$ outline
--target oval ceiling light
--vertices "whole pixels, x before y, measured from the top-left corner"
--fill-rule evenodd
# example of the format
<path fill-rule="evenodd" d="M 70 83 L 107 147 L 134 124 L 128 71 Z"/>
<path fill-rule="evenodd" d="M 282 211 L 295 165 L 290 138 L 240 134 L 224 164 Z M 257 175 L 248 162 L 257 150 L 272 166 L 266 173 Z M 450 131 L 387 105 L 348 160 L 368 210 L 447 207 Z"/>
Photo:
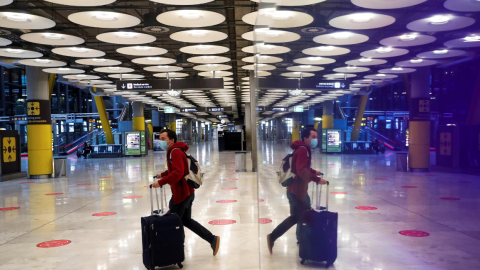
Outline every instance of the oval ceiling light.
<path fill-rule="evenodd" d="M 13 42 L 10 40 L 5 38 L 1 38 L 0 36 L 0 46 L 7 46 L 11 44 Z"/>
<path fill-rule="evenodd" d="M 351 32 L 333 32 L 335 33 L 331 33 L 318 36 L 313 39 L 314 42 L 323 44 L 332 45 L 350 45 L 357 44 L 365 42 L 369 40 L 368 36 Z"/>
<path fill-rule="evenodd" d="M 279 6 L 300 6 L 311 5 L 319 3 L 326 1 L 327 0 L 294 0 L 296 1 L 288 0 L 251 0 L 251 1 L 259 3 L 268 3 L 275 4 Z"/>
<path fill-rule="evenodd" d="M 405 49 L 394 48 L 388 47 L 380 47 L 380 48 L 372 50 L 362 52 L 360 55 L 367 58 L 387 58 L 399 56 L 407 54 L 409 51 Z"/>
<path fill-rule="evenodd" d="M 394 9 L 408 7 L 420 4 L 427 1 L 428 0 L 351 0 L 354 5 L 365 8 L 374 9 Z"/>
<path fill-rule="evenodd" d="M 83 47 L 63 47 L 59 48 L 56 48 L 52 49 L 52 52 L 59 55 L 71 57 L 82 58 L 87 58 L 102 57 L 106 54 L 102 51 Z"/>
<path fill-rule="evenodd" d="M 350 50 L 345 48 L 332 46 L 321 46 L 317 47 L 309 48 L 303 50 L 302 53 L 309 55 L 316 56 L 335 56 L 347 54 L 351 51 Z"/>
<path fill-rule="evenodd" d="M 480 36 L 475 34 L 473 35 L 469 35 L 463 38 L 456 39 L 445 42 L 444 44 L 446 47 L 455 48 L 467 48 L 480 47 Z"/>
<path fill-rule="evenodd" d="M 118 79 L 120 78 L 120 75 L 122 76 L 122 79 L 141 79 L 145 77 L 144 75 L 136 74 L 109 74 L 108 77 Z"/>
<path fill-rule="evenodd" d="M 383 74 L 384 73 L 380 74 L 370 75 L 364 76 L 364 78 L 369 79 L 376 79 L 376 80 L 380 79 L 384 80 L 382 79 L 391 79 L 399 77 L 397 76 L 399 75 Z"/>
<path fill-rule="evenodd" d="M 44 0 L 44 1 L 52 3 L 64 5 L 69 6 L 81 6 L 86 7 L 101 6 L 110 4 L 116 1 L 116 0 L 67 0 Z"/>
<path fill-rule="evenodd" d="M 194 70 L 203 71 L 220 71 L 232 69 L 232 67 L 231 65 L 219 64 L 208 64 L 204 65 L 200 65 L 193 67 Z"/>
<path fill-rule="evenodd" d="M 256 63 L 265 64 L 278 63 L 283 61 L 283 59 L 278 57 L 271 56 L 265 55 L 260 55 L 256 54 L 258 55 L 243 58 L 242 61 L 249 63 Z"/>
<path fill-rule="evenodd" d="M 112 81 L 104 80 L 99 80 L 100 77 L 99 76 L 87 75 L 83 75 L 89 77 L 84 79 L 86 80 L 84 81 L 78 81 L 81 83 L 89 83 L 90 85 L 105 84 L 113 84 L 113 82 Z M 70 80 L 70 76 L 80 76 L 78 75 L 68 75 Z M 81 78 L 71 78 L 74 79 L 83 79 Z M 65 79 L 68 76 L 64 76 Z"/>
<path fill-rule="evenodd" d="M 179 9 L 161 13 L 156 17 L 157 21 L 165 25 L 177 27 L 188 27 L 190 28 L 205 27 L 217 25 L 225 21 L 225 16 L 219 13 L 205 10 Z"/>
<path fill-rule="evenodd" d="M 94 68 L 95 73 L 96 72 L 105 73 L 121 73 L 121 74 L 125 73 L 129 73 L 134 71 L 135 70 L 131 68 L 119 67 L 116 66 L 112 67 L 106 67 Z"/>
<path fill-rule="evenodd" d="M 438 63 L 437 61 L 433 60 L 422 59 L 418 58 L 416 58 L 406 61 L 397 62 L 395 65 L 397 66 L 404 67 L 421 67 L 434 65 Z"/>
<path fill-rule="evenodd" d="M 416 69 L 411 68 L 397 67 L 393 67 L 395 68 L 386 69 L 382 69 L 377 72 L 381 73 L 398 74 L 402 74 L 411 73 L 416 71 Z"/>
<path fill-rule="evenodd" d="M 35 51 L 27 50 L 26 50 L 22 48 L 10 47 L 12 48 L 0 48 L 0 56 L 8 57 L 13 58 L 39 58 L 43 56 L 43 54 Z"/>
<path fill-rule="evenodd" d="M 188 30 L 176 32 L 170 35 L 170 38 L 176 41 L 182 42 L 193 43 L 198 43 L 215 42 L 223 40 L 229 36 L 227 34 L 222 32 L 210 30 Z M 209 46 L 208 44 L 203 46 Z"/>
<path fill-rule="evenodd" d="M 249 70 L 267 71 L 274 70 L 276 69 L 276 67 L 272 65 L 264 64 L 254 64 L 252 65 L 248 65 L 242 66 L 242 69 Z"/>
<path fill-rule="evenodd" d="M 40 59 L 29 59 L 19 60 L 18 63 L 24 65 L 28 66 L 45 67 L 59 67 L 67 65 L 67 63 L 61 61 L 49 59 L 44 59 L 38 58 Z"/>
<path fill-rule="evenodd" d="M 339 79 L 350 78 L 357 77 L 357 75 L 353 74 L 340 73 L 337 73 L 333 74 L 327 74 L 322 77 L 330 78 Z"/>
<path fill-rule="evenodd" d="M 84 70 L 71 68 L 65 67 L 60 67 L 58 68 L 51 68 L 41 70 L 47 73 L 62 74 L 76 74 L 85 73 L 85 71 Z"/>
<path fill-rule="evenodd" d="M 12 0 L 0 0 L 0 6 L 5 6 L 10 4 L 14 1 Z"/>
<path fill-rule="evenodd" d="M 304 58 L 299 58 L 294 60 L 295 63 L 303 65 L 323 65 L 330 64 L 336 62 L 336 60 L 331 58 L 319 57 L 306 57 Z"/>
<path fill-rule="evenodd" d="M 253 46 L 249 46 L 242 48 L 242 51 L 247 53 L 258 54 L 266 55 L 277 54 L 281 54 L 290 52 L 292 50 L 289 48 L 284 46 L 280 46 L 261 43 L 257 43 L 257 44 Z"/>
<path fill-rule="evenodd" d="M 257 11 L 252 12 L 243 16 L 242 19 L 245 23 L 252 25 L 267 25 L 274 28 L 291 28 L 303 26 L 307 25 L 313 22 L 314 18 L 310 15 L 306 13 L 296 11 L 284 10 L 278 10 L 275 8 L 262 8 Z"/>
<path fill-rule="evenodd" d="M 81 38 L 75 36 L 57 33 L 47 32 L 37 32 L 35 33 L 30 33 L 21 35 L 20 38 L 26 41 L 38 44 L 46 45 L 59 46 L 70 46 L 77 45 L 81 44 L 85 42 L 85 40 Z"/>
<path fill-rule="evenodd" d="M 286 72 L 279 75 L 281 75 L 285 77 L 294 78 L 304 78 L 316 76 L 315 75 L 314 73 L 306 72 L 301 72 L 297 71 L 295 72 Z"/>
<path fill-rule="evenodd" d="M 217 64 L 229 62 L 231 61 L 231 59 L 227 57 L 210 55 L 203 55 L 205 56 L 200 56 L 192 57 L 188 58 L 187 61 L 192 63 L 199 64 Z"/>
<path fill-rule="evenodd" d="M 317 66 L 307 65 L 302 65 L 298 66 L 295 66 L 287 67 L 287 70 L 297 72 L 316 72 L 324 70 L 325 68 Z"/>
<path fill-rule="evenodd" d="M 286 43 L 296 41 L 300 39 L 301 37 L 299 34 L 291 32 L 280 30 L 273 30 L 269 28 L 263 27 L 258 27 L 253 31 L 247 32 L 242 34 L 242 38 L 251 41 L 261 42 L 268 43 Z"/>
<path fill-rule="evenodd" d="M 462 50 L 452 50 L 444 49 L 441 49 L 437 50 L 421 53 L 416 56 L 419 58 L 434 59 L 438 59 L 456 57 L 462 56 L 466 54 L 466 52 Z"/>
<path fill-rule="evenodd" d="M 480 1 L 476 0 L 447 0 L 444 4 L 445 8 L 453 11 L 466 12 L 476 12 L 480 11 Z"/>
<path fill-rule="evenodd" d="M 176 0 L 150 0 L 150 1 L 163 4 L 172 5 L 194 5 L 203 4 L 215 1 L 213 0 L 180 0 L 182 1 Z"/>
<path fill-rule="evenodd" d="M 166 65 L 175 63 L 177 61 L 174 59 L 162 57 L 144 57 L 140 58 L 132 59 L 132 62 L 136 64 L 147 65 Z"/>
<path fill-rule="evenodd" d="M 208 45 L 200 44 L 198 45 L 188 46 L 180 48 L 180 51 L 187 54 L 200 55 L 205 55 L 220 54 L 225 53 L 229 51 L 229 48 L 224 46 L 212 45 Z"/>
<path fill-rule="evenodd" d="M 357 60 L 353 60 L 345 62 L 345 64 L 353 66 L 368 66 L 381 65 L 387 63 L 387 60 L 378 59 L 374 59 L 367 57 L 366 58 L 362 58 Z"/>
<path fill-rule="evenodd" d="M 233 74 L 232 72 L 226 71 L 215 71 L 215 77 L 223 77 L 232 76 Z M 197 75 L 204 77 L 213 77 L 214 73 L 213 71 L 208 71 L 210 72 L 201 72 Z"/>
<path fill-rule="evenodd" d="M 162 48 L 149 46 L 131 46 L 127 47 L 124 47 L 116 49 L 117 52 L 122 54 L 134 56 L 151 56 L 162 55 L 168 52 L 167 50 Z"/>
<path fill-rule="evenodd" d="M 368 29 L 372 29 L 384 27 L 392 24 L 395 22 L 395 18 L 391 16 L 379 14 L 364 12 L 359 13 L 355 13 L 347 15 L 337 17 L 329 21 L 330 25 L 336 28 L 344 29 L 359 30 Z"/>
<path fill-rule="evenodd" d="M 437 39 L 433 36 L 426 35 L 415 33 L 408 33 L 388 38 L 386 38 L 380 41 L 380 44 L 384 45 L 384 46 L 403 47 L 418 46 L 433 43 Z"/>
<path fill-rule="evenodd" d="M 155 66 L 145 67 L 144 70 L 151 72 L 175 72 L 183 70 L 183 68 L 182 67 L 172 66 L 162 65 L 158 65 L 160 66 Z"/>
<path fill-rule="evenodd" d="M 143 44 L 155 42 L 156 38 L 154 36 L 146 34 L 136 32 L 122 31 L 118 31 L 116 32 L 109 32 L 100 34 L 95 37 L 102 42 L 113 44 L 129 45 L 134 44 Z"/>
<path fill-rule="evenodd" d="M 89 59 L 80 59 L 75 61 L 77 64 L 93 66 L 113 66 L 122 64 L 122 62 L 120 61 L 108 59 L 100 58 L 91 58 Z"/>
<path fill-rule="evenodd" d="M 475 23 L 475 19 L 463 16 L 458 16 L 447 14 L 438 14 L 430 17 L 414 21 L 408 24 L 407 23 L 407 28 L 412 31 L 425 32 L 433 32 L 448 31 L 455 30 L 467 27 Z"/>
<path fill-rule="evenodd" d="M 360 67 L 352 66 L 349 66 L 345 67 L 337 68 L 333 69 L 334 72 L 341 73 L 358 73 L 370 71 L 370 68 Z"/>
<path fill-rule="evenodd" d="M 127 14 L 117 12 L 105 11 L 84 11 L 75 13 L 69 15 L 68 18 L 73 23 L 85 26 L 99 28 L 122 28 L 133 27 L 141 23 L 140 19 L 134 16 Z"/>
<path fill-rule="evenodd" d="M 188 77 L 189 74 L 185 73 L 177 72 L 168 72 L 168 77 L 171 78 L 179 78 Z M 167 78 L 167 73 L 155 73 L 157 74 L 153 74 L 153 76 L 161 78 Z"/>
<path fill-rule="evenodd" d="M 49 19 L 39 16 L 26 13 L 18 12 L 11 12 L 1 11 L 0 14 L 1 27 L 7 28 L 20 29 L 27 29 L 31 30 L 38 29 L 46 29 L 51 28 L 55 26 L 55 22 Z"/>

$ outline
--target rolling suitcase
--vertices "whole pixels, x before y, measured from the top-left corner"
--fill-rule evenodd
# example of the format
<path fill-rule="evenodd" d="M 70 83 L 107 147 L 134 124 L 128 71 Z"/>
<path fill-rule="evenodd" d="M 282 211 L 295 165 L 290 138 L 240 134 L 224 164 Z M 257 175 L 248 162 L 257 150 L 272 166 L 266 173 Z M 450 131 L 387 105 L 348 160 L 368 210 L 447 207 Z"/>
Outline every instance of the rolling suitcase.
<path fill-rule="evenodd" d="M 184 261 L 184 241 L 185 237 L 183 225 L 179 216 L 177 214 L 165 213 L 164 209 L 163 211 L 165 198 L 163 188 L 160 188 L 161 192 L 161 209 L 159 206 L 158 195 L 156 189 L 155 192 L 158 210 L 153 210 L 153 200 L 152 187 L 150 184 L 151 211 L 151 215 L 146 217 L 141 217 L 143 256 L 143 262 L 146 268 L 152 270 L 156 267 L 162 267 L 176 264 L 181 268 L 183 268 L 182 262 Z"/>
<path fill-rule="evenodd" d="M 303 213 L 298 224 L 299 232 L 299 254 L 303 265 L 305 261 L 326 262 L 326 268 L 327 268 L 334 263 L 337 257 L 337 239 L 338 213 L 330 212 L 328 210 L 329 183 L 327 180 L 327 196 L 326 207 L 321 207 L 320 205 L 321 189 L 318 189 L 318 183 L 316 186 L 316 200 L 315 209 L 311 209 Z M 312 199 L 313 197 L 313 188 L 312 190 Z"/>

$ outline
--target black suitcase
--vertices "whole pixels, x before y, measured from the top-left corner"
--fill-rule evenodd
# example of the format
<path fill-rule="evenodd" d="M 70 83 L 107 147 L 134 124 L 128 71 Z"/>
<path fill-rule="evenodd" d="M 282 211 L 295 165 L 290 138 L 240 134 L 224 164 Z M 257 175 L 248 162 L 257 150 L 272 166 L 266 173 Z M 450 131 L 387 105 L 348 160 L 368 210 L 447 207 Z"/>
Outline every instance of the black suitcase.
<path fill-rule="evenodd" d="M 143 262 L 146 268 L 152 270 L 156 267 L 163 267 L 177 264 L 181 268 L 183 268 L 182 261 L 183 263 L 185 257 L 184 252 L 184 243 L 185 237 L 183 225 L 179 216 L 171 213 L 164 214 L 164 202 L 165 198 L 163 188 L 160 188 L 161 192 L 161 209 L 158 204 L 158 194 L 156 194 L 157 206 L 158 210 L 153 211 L 153 199 L 152 188 L 150 185 L 151 209 L 151 215 L 146 217 L 141 217 L 143 254 Z"/>
<path fill-rule="evenodd" d="M 305 261 L 326 262 L 326 268 L 327 268 L 334 263 L 337 257 L 337 239 L 338 213 L 330 212 L 328 210 L 328 206 L 329 182 L 327 182 L 327 200 L 326 207 L 320 207 L 320 195 L 322 190 L 318 191 L 318 183 L 316 186 L 316 201 L 315 208 L 307 211 L 303 213 L 298 223 L 299 233 L 299 255 L 301 259 L 301 264 L 305 264 Z"/>

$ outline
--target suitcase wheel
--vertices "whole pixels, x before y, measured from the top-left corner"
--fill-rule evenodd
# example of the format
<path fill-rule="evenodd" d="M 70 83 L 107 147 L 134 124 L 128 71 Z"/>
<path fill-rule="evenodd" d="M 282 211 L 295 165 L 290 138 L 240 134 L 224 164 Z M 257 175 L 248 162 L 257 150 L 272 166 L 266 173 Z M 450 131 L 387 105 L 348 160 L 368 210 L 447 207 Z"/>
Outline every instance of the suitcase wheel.
<path fill-rule="evenodd" d="M 178 263 L 178 266 L 179 268 L 183 268 L 183 264 L 182 263 Z"/>
<path fill-rule="evenodd" d="M 303 265 L 305 263 L 305 259 L 302 259 L 300 263 Z"/>

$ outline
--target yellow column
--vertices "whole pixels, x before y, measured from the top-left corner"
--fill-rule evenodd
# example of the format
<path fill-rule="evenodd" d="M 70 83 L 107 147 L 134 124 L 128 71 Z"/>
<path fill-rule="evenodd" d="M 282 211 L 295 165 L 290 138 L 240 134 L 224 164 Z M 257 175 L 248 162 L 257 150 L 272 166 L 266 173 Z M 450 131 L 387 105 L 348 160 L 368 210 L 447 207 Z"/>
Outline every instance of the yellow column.
<path fill-rule="evenodd" d="M 141 116 L 143 117 L 133 117 L 133 130 L 136 131 L 144 131 L 145 129 L 145 117 Z"/>
<path fill-rule="evenodd" d="M 49 87 L 50 101 L 53 93 L 53 91 L 55 82 L 56 74 L 51 73 L 50 75 L 49 73 L 49 79 L 48 77 L 49 83 Z M 58 96 L 57 98 L 59 98 Z"/>
<path fill-rule="evenodd" d="M 300 139 L 300 128 L 299 121 L 294 119 L 292 123 L 292 142 L 296 141 Z"/>
<path fill-rule="evenodd" d="M 362 121 L 364 114 L 366 106 L 368 99 L 368 95 L 362 95 L 360 98 L 354 125 L 351 138 L 351 141 L 358 141 L 358 138 L 361 127 Z"/>
<path fill-rule="evenodd" d="M 315 121 L 314 125 L 314 129 L 317 130 L 318 130 L 318 127 L 320 123 L 319 121 Z"/>
<path fill-rule="evenodd" d="M 334 127 L 334 114 L 333 110 L 334 106 L 334 101 L 332 100 L 328 100 L 323 102 L 323 106 L 322 125 L 322 129 L 333 129 Z"/>
<path fill-rule="evenodd" d="M 99 115 L 102 125 L 103 131 L 104 131 L 107 144 L 114 144 L 114 140 L 110 125 L 103 98 L 102 96 L 94 96 L 95 101 Z"/>
<path fill-rule="evenodd" d="M 416 169 L 428 169 L 430 165 L 430 121 L 409 121 L 409 132 L 410 136 L 409 141 L 409 158 L 408 162 L 409 164 L 409 168 Z"/>
<path fill-rule="evenodd" d="M 167 128 L 176 132 L 176 122 L 169 122 L 169 127 Z"/>
<path fill-rule="evenodd" d="M 153 148 L 153 127 L 152 123 L 147 123 L 148 128 L 149 132 L 150 146 L 150 148 Z"/>

